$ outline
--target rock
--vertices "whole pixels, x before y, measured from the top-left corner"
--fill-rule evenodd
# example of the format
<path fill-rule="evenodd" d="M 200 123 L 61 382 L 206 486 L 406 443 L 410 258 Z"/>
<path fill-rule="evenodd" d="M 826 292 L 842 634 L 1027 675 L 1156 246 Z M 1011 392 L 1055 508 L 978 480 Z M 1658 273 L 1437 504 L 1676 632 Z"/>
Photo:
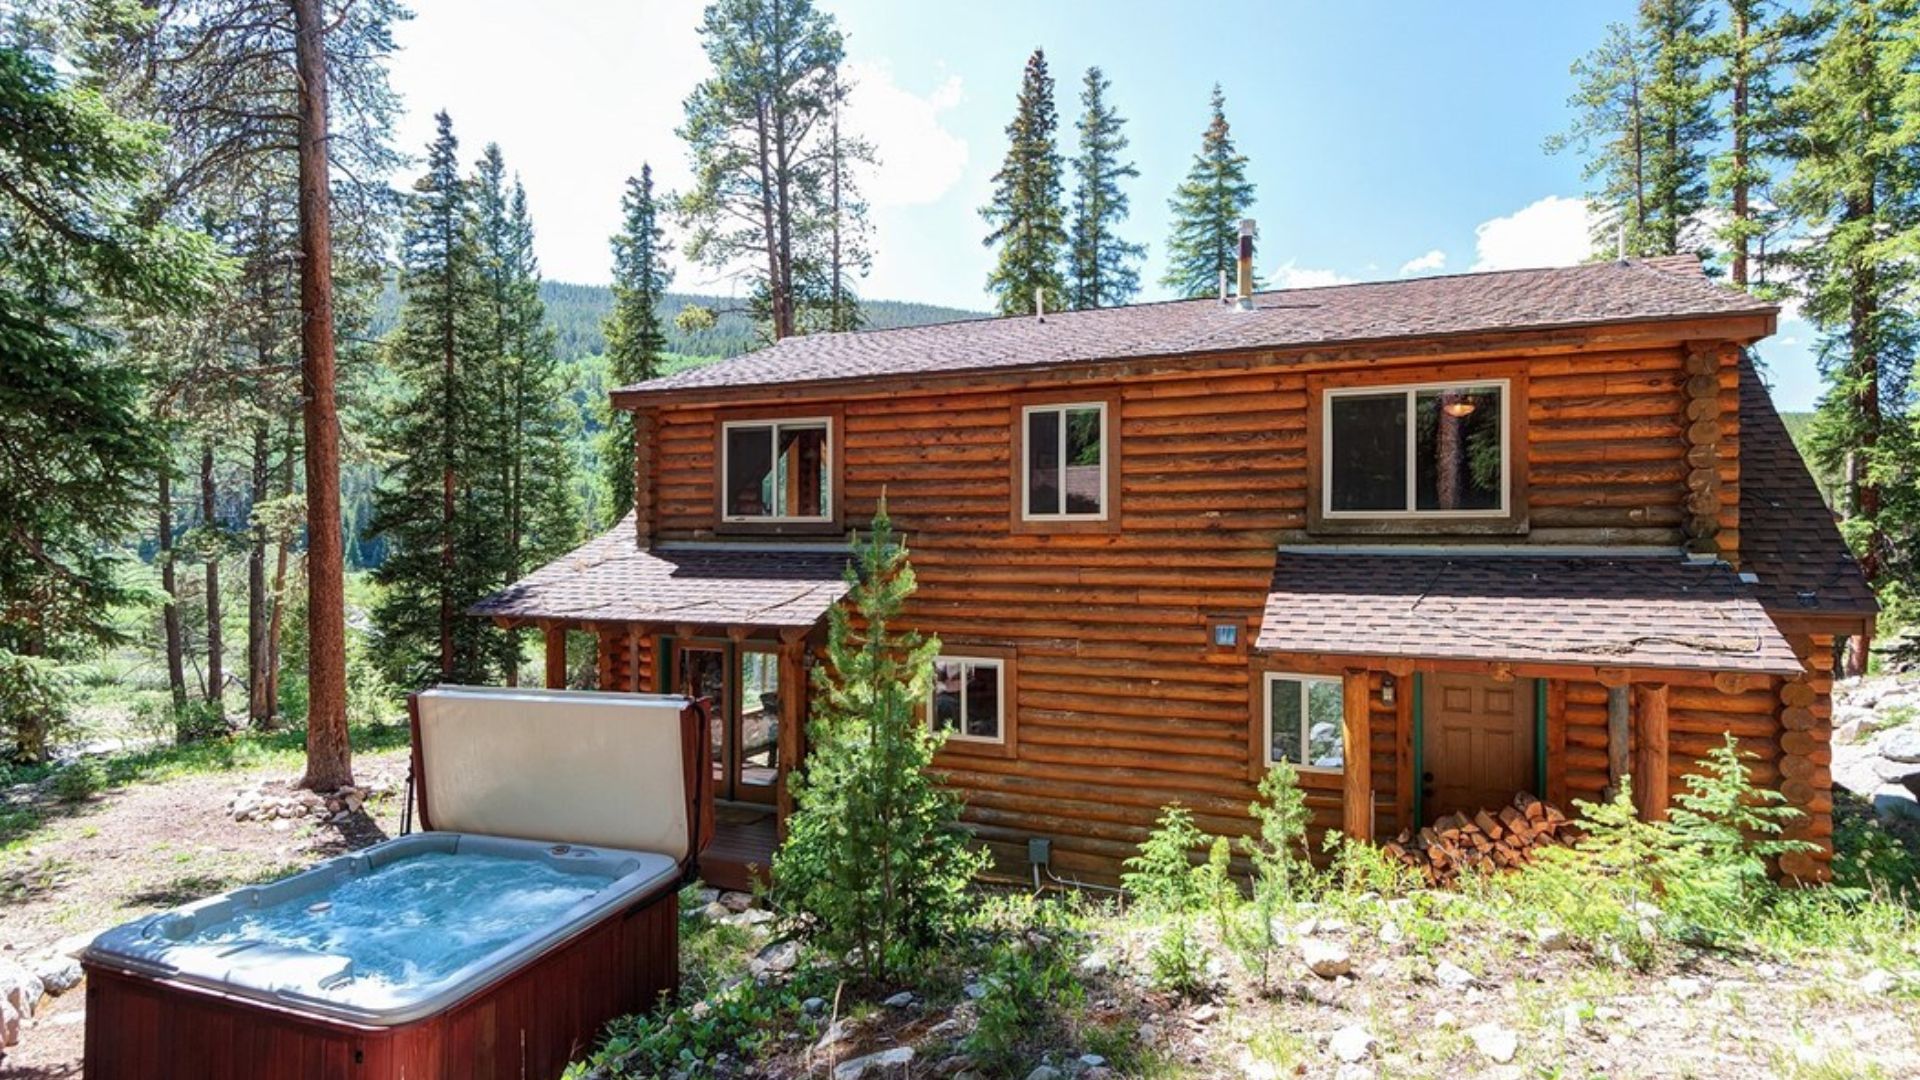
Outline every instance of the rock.
<path fill-rule="evenodd" d="M 801 950 L 800 944 L 796 941 L 789 940 L 774 943 L 760 950 L 749 964 L 749 969 L 755 974 L 766 974 L 783 975 L 791 971 L 797 966 Z"/>
<path fill-rule="evenodd" d="M 1202 1004 L 1193 1010 L 1190 1015 L 1190 1019 L 1197 1025 L 1204 1025 L 1212 1022 L 1218 1015 L 1218 1008 L 1211 1004 Z"/>
<path fill-rule="evenodd" d="M 1883 818 L 1901 818 L 1911 820 L 1920 820 L 1920 800 L 1909 786 L 1889 783 L 1870 790 L 1870 798 L 1876 814 Z"/>
<path fill-rule="evenodd" d="M 937 1023 L 927 1030 L 925 1035 L 928 1040 L 935 1041 L 945 1041 L 959 1038 L 967 1033 L 967 1024 L 955 1017 L 950 1017 Z"/>
<path fill-rule="evenodd" d="M 1099 1054 L 1085 1053 L 1080 1056 L 1078 1060 L 1083 1067 L 1091 1069 L 1105 1067 L 1108 1060 Z"/>
<path fill-rule="evenodd" d="M 1349 974 L 1351 970 L 1350 950 L 1340 941 L 1309 937 L 1300 941 L 1298 947 L 1303 961 L 1314 974 L 1325 979 L 1332 979 Z"/>
<path fill-rule="evenodd" d="M 1042 1064 L 1036 1067 L 1026 1075 L 1026 1080 L 1061 1080 L 1063 1074 L 1060 1070 L 1049 1065 Z"/>
<path fill-rule="evenodd" d="M 1082 959 L 1077 968 L 1082 975 L 1094 976 L 1105 974 L 1109 968 L 1109 961 L 1105 954 L 1100 952 L 1092 952 Z"/>
<path fill-rule="evenodd" d="M 1504 1064 L 1511 1062 L 1517 1052 L 1518 1038 L 1514 1032 L 1497 1024 L 1487 1023 L 1468 1029 L 1467 1036 L 1481 1053 L 1497 1063 Z"/>
<path fill-rule="evenodd" d="M 974 1066 L 975 1062 L 971 1056 L 964 1054 L 953 1054 L 935 1063 L 932 1069 L 933 1076 L 947 1077 L 968 1071 Z"/>
<path fill-rule="evenodd" d="M 97 932 L 83 931 L 60 938 L 47 950 L 52 953 L 79 959 L 97 936 Z"/>
<path fill-rule="evenodd" d="M 816 1051 L 827 1051 L 848 1039 L 852 1034 L 855 1026 L 845 1017 L 832 1021 L 815 1046 Z"/>
<path fill-rule="evenodd" d="M 694 892 L 693 901 L 696 906 L 704 906 L 711 903 L 717 903 L 721 894 L 719 889 L 708 887 L 703 887 Z"/>
<path fill-rule="evenodd" d="M 802 1003 L 803 1012 L 809 1016 L 818 1016 L 823 1014 L 827 1007 L 827 1002 L 822 998 L 816 996 L 805 999 Z"/>
<path fill-rule="evenodd" d="M 40 979 L 19 963 L 9 960 L 0 960 L 0 1001 L 8 1002 L 22 1019 L 32 1016 L 44 993 L 44 987 Z"/>
<path fill-rule="evenodd" d="M 1864 976 L 1856 983 L 1856 987 L 1863 993 L 1874 996 L 1886 995 L 1899 984 L 1899 979 L 1891 973 L 1883 969 L 1875 969 Z"/>
<path fill-rule="evenodd" d="M 727 917 L 730 913 L 725 907 L 716 902 L 710 902 L 705 904 L 697 910 L 696 914 L 700 917 L 709 921 L 717 921 Z"/>
<path fill-rule="evenodd" d="M 0 1000 L 0 1050 L 18 1044 L 22 1017 L 20 1012 L 10 1001 Z"/>
<path fill-rule="evenodd" d="M 834 1067 L 832 1074 L 833 1080 L 863 1080 L 898 1075 L 905 1076 L 915 1054 L 912 1047 L 900 1046 L 848 1060 Z"/>
<path fill-rule="evenodd" d="M 984 999 L 988 993 L 988 989 L 981 981 L 970 981 L 964 987 L 963 992 L 968 999 L 976 1001 Z"/>
<path fill-rule="evenodd" d="M 775 921 L 776 917 L 773 913 L 764 909 L 748 909 L 723 916 L 719 921 L 726 925 L 744 928 L 749 928 L 763 925 Z"/>
<path fill-rule="evenodd" d="M 737 891 L 729 891 L 721 894 L 718 901 L 730 911 L 736 913 L 744 912 L 754 906 L 754 901 L 751 894 Z"/>
<path fill-rule="evenodd" d="M 1570 948 L 1572 943 L 1564 931 L 1558 927 L 1548 924 L 1543 924 L 1535 927 L 1532 936 L 1535 944 L 1545 951 L 1560 951 Z"/>
<path fill-rule="evenodd" d="M 1404 933 L 1396 922 L 1388 921 L 1379 928 L 1377 935 L 1378 939 L 1381 943 L 1390 947 L 1400 945 L 1404 940 Z"/>
<path fill-rule="evenodd" d="M 35 964 L 32 974 L 40 980 L 46 993 L 54 995 L 62 994 L 72 989 L 80 983 L 83 977 L 83 971 L 78 961 L 65 955 L 54 954 L 40 958 Z"/>
<path fill-rule="evenodd" d="M 1675 977 L 1667 980 L 1667 988 L 1677 1000 L 1686 1001 L 1697 997 L 1702 993 L 1703 987 L 1700 981 L 1696 979 L 1683 977 Z"/>
<path fill-rule="evenodd" d="M 883 999 L 882 1006 L 893 1009 L 904 1009 L 914 1004 L 914 994 L 910 991 L 901 991 Z"/>
<path fill-rule="evenodd" d="M 1907 762 L 1883 757 L 1874 760 L 1872 764 L 1875 775 L 1881 780 L 1887 783 L 1909 786 L 1915 778 L 1920 777 L 1920 763 Z"/>
<path fill-rule="evenodd" d="M 1364 1061 L 1371 1057 L 1376 1045 L 1375 1037 L 1362 1025 L 1354 1024 L 1339 1029 L 1330 1036 L 1328 1043 L 1329 1051 L 1342 1062 L 1353 1063 Z"/>
<path fill-rule="evenodd" d="M 1874 747 L 1879 756 L 1890 761 L 1907 764 L 1920 764 L 1920 726 L 1908 725 L 1886 731 L 1875 740 Z"/>
<path fill-rule="evenodd" d="M 1444 988 L 1455 990 L 1463 989 L 1475 985 L 1478 981 L 1471 973 L 1449 961 L 1442 960 L 1434 968 L 1434 979 Z"/>
<path fill-rule="evenodd" d="M 1375 1073 L 1371 1067 L 1361 1063 L 1347 1063 L 1341 1065 L 1334 1074 L 1334 1080 L 1373 1080 Z"/>
<path fill-rule="evenodd" d="M 1444 1008 L 1434 1012 L 1432 1020 L 1433 1026 L 1440 1029 L 1452 1029 L 1458 1026 L 1458 1019 L 1454 1013 Z"/>

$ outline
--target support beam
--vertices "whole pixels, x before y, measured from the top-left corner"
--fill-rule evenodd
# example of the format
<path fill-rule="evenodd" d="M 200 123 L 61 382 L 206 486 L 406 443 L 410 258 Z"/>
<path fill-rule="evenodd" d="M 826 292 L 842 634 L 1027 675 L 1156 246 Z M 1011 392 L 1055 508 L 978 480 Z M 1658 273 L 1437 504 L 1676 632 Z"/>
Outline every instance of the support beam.
<path fill-rule="evenodd" d="M 1373 831 L 1370 729 L 1370 680 L 1367 670 L 1349 670 L 1343 673 L 1343 710 L 1344 768 L 1342 833 L 1352 838 L 1371 841 Z"/>
<path fill-rule="evenodd" d="M 1663 684 L 1644 684 L 1636 688 L 1637 698 L 1635 703 L 1639 730 L 1637 761 L 1634 777 L 1636 799 L 1643 820 L 1665 820 L 1669 799 L 1668 757 L 1669 743 L 1669 688 Z"/>
<path fill-rule="evenodd" d="M 559 623 L 546 623 L 541 626 L 544 640 L 545 658 L 545 686 L 550 689 L 565 689 L 568 681 L 567 654 L 567 626 Z"/>
<path fill-rule="evenodd" d="M 1632 770 L 1629 763 L 1630 737 L 1630 712 L 1628 692 L 1626 686 L 1607 686 L 1607 743 L 1608 785 L 1603 797 L 1610 800 L 1619 792 L 1622 779 Z M 1636 776 L 1635 785 L 1640 782 Z"/>
<path fill-rule="evenodd" d="M 778 652 L 780 723 L 777 739 L 778 760 L 776 798 L 778 836 L 785 840 L 787 820 L 794 808 L 788 782 L 790 772 L 799 764 L 804 748 L 803 724 L 808 690 L 805 657 L 806 646 L 804 638 L 782 639 Z"/>
<path fill-rule="evenodd" d="M 646 639 L 646 628 L 640 624 L 631 624 L 627 631 L 627 685 L 621 689 L 633 692 L 644 692 L 649 688 L 643 684 L 642 665 L 642 652 Z"/>

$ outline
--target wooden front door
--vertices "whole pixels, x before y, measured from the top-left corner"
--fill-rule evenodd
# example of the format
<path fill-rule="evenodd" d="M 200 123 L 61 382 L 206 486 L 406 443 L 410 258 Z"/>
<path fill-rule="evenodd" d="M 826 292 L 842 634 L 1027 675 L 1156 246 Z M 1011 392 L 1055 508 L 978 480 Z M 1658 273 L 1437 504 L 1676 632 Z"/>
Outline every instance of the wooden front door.
<path fill-rule="evenodd" d="M 1517 793 L 1535 789 L 1533 683 L 1522 678 L 1502 682 L 1485 676 L 1434 673 L 1423 676 L 1423 815 L 1427 822 L 1456 811 L 1470 815 L 1478 809 L 1495 810 L 1510 803 Z"/>

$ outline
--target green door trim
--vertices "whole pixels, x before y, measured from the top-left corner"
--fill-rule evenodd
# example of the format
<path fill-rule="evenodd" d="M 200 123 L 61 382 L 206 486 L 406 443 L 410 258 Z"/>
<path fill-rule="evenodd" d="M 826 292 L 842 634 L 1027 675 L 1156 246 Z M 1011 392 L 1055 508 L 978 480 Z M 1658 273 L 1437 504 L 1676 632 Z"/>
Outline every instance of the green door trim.
<path fill-rule="evenodd" d="M 1533 795 L 1545 799 L 1548 771 L 1547 748 L 1547 711 L 1548 705 L 1547 682 L 1546 678 L 1535 678 L 1533 682 L 1535 691 L 1534 713 L 1535 719 L 1534 731 L 1535 747 L 1535 773 Z"/>

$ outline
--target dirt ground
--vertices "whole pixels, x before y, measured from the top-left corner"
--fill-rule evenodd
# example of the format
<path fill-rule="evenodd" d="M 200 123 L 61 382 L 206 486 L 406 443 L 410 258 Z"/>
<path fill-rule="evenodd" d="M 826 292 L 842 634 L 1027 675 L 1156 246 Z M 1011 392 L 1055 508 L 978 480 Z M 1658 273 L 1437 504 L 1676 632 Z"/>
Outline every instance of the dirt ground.
<path fill-rule="evenodd" d="M 233 795 L 262 781 L 281 785 L 294 777 L 282 767 L 193 775 L 110 790 L 77 805 L 50 806 L 50 819 L 21 846 L 0 854 L 0 956 L 32 957 L 63 938 L 97 932 L 129 920 L 245 884 L 274 879 L 315 862 L 398 834 L 407 763 L 405 750 L 359 756 L 355 761 L 356 780 L 386 790 L 340 826 L 306 821 L 238 822 L 225 811 Z M 81 1076 L 85 986 L 42 1002 L 37 1016 L 23 1024 L 20 1043 L 0 1056 L 0 1077 L 48 1079 Z"/>

